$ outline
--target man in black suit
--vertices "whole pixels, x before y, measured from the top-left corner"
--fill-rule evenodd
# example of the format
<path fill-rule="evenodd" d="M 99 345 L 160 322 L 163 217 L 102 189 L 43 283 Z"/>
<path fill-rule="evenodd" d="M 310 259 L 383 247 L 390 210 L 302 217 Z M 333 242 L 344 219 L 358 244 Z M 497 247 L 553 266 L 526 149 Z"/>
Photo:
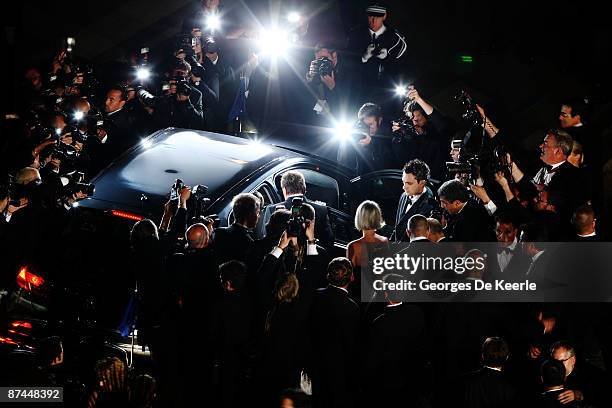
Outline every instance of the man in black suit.
<path fill-rule="evenodd" d="M 425 398 L 430 387 L 424 372 L 428 360 L 425 352 L 427 343 L 424 314 L 419 306 L 402 302 L 403 292 L 386 290 L 384 294 L 387 304 L 383 312 L 373 322 L 370 328 L 369 343 L 366 368 L 366 385 L 368 402 L 365 406 L 411 406 L 408 399 L 415 402 Z M 385 283 L 400 283 L 404 277 L 390 273 L 383 278 Z"/>
<path fill-rule="evenodd" d="M 509 356 L 509 350 L 508 345 L 505 340 L 499 337 L 489 337 L 484 342 L 482 348 L 482 357 L 483 367 L 478 370 L 465 375 L 463 379 L 463 402 L 462 406 L 473 408 L 488 407 L 511 407 L 516 406 L 517 392 L 510 382 L 505 378 L 504 371 L 504 367 Z"/>
<path fill-rule="evenodd" d="M 443 227 L 439 220 L 432 218 L 427 218 L 429 229 L 429 233 L 428 238 L 431 242 L 436 243 L 446 242 L 446 236 L 445 238 Z"/>
<path fill-rule="evenodd" d="M 429 234 L 429 225 L 426 217 L 420 214 L 416 214 L 411 217 L 408 222 L 407 234 L 409 237 L 411 243 L 430 243 L 429 239 L 427 238 Z"/>
<path fill-rule="evenodd" d="M 234 196 L 233 203 L 233 211 L 234 221 L 232 225 L 228 227 L 219 228 L 214 231 L 213 247 L 217 257 L 218 264 L 233 260 L 245 261 L 247 253 L 254 242 L 250 230 L 256 226 L 260 213 L 260 200 L 254 195 L 249 193 L 245 193 Z"/>
<path fill-rule="evenodd" d="M 498 244 L 495 262 L 493 264 L 493 273 L 496 278 L 513 279 L 523 278 L 530 262 L 529 258 L 523 252 L 518 241 L 519 226 L 515 218 L 508 214 L 502 213 L 495 218 L 496 224 L 495 231 Z"/>
<path fill-rule="evenodd" d="M 265 225 L 276 210 L 280 208 L 291 209 L 293 198 L 299 197 L 303 198 L 303 202 L 312 206 L 315 210 L 316 226 L 315 235 L 320 241 L 320 245 L 329 251 L 333 249 L 334 243 L 334 235 L 332 230 L 327 207 L 323 202 L 313 201 L 306 199 L 306 182 L 302 173 L 293 170 L 284 173 L 281 179 L 281 188 L 286 202 L 270 205 L 266 209 L 262 221 L 261 226 Z"/>
<path fill-rule="evenodd" d="M 312 334 L 314 365 L 312 374 L 313 394 L 317 406 L 327 408 L 352 407 L 356 406 L 355 394 L 358 375 L 356 366 L 358 347 L 357 341 L 360 315 L 358 305 L 349 297 L 348 288 L 354 278 L 352 265 L 347 258 L 335 258 L 328 264 L 327 273 L 328 286 L 317 291 L 313 302 L 311 328 Z"/>
<path fill-rule="evenodd" d="M 546 244 L 549 240 L 548 232 L 545 226 L 537 223 L 529 223 L 521 226 L 521 232 L 520 239 L 522 250 L 528 257 L 530 261 L 523 277 L 538 282 L 538 288 L 546 289 L 550 287 L 557 286 L 555 282 L 554 274 L 559 266 L 560 258 L 555 256 L 552 249 L 547 248 Z"/>
<path fill-rule="evenodd" d="M 532 200 L 537 196 L 539 191 L 545 190 L 549 193 L 558 196 L 564 204 L 563 208 L 556 208 L 562 219 L 568 219 L 575 208 L 591 199 L 591 194 L 579 169 L 567 162 L 567 157 L 572 152 L 573 141 L 570 135 L 566 132 L 552 129 L 548 131 L 540 147 L 540 160 L 546 165 L 542 166 L 531 180 L 527 179 L 521 169 L 513 162 L 512 167 L 512 176 L 518 188 L 521 200 Z"/>
<path fill-rule="evenodd" d="M 584 205 L 577 208 L 574 212 L 572 219 L 576 234 L 574 237 L 574 241 L 579 242 L 598 242 L 599 240 L 596 231 L 596 222 L 595 213 L 592 206 Z"/>
<path fill-rule="evenodd" d="M 566 404 L 562 404 L 559 400 L 559 396 L 566 391 L 564 387 L 566 370 L 562 362 L 552 359 L 544 362 L 540 369 L 543 391 L 534 402 L 534 406 L 545 408 L 557 408 L 561 407 L 568 408 L 578 407 L 577 402 L 569 402 Z"/>
<path fill-rule="evenodd" d="M 605 391 L 604 381 L 605 377 L 601 371 L 584 360 L 578 360 L 574 348 L 570 343 L 563 341 L 558 341 L 551 346 L 551 357 L 564 364 L 565 370 L 565 390 L 559 394 L 559 401 L 564 404 L 576 401 L 586 406 L 606 406 L 610 404 L 610 400 Z"/>
<path fill-rule="evenodd" d="M 432 210 L 437 206 L 433 193 L 427 186 L 430 176 L 430 171 L 428 165 L 424 162 L 418 159 L 413 159 L 404 166 L 402 178 L 404 192 L 400 198 L 396 215 L 395 227 L 392 235 L 391 240 L 395 242 L 407 242 L 409 239 L 406 233 L 408 221 L 413 215 L 419 214 L 426 217 L 430 215 Z"/>
<path fill-rule="evenodd" d="M 447 211 L 450 215 L 450 219 L 447 224 L 445 231 L 445 235 L 452 241 L 459 242 L 491 242 L 495 240 L 491 224 L 491 219 L 482 205 L 478 205 L 469 200 L 469 194 L 467 189 L 460 181 L 454 180 L 450 180 L 442 184 L 438 190 L 441 207 Z"/>

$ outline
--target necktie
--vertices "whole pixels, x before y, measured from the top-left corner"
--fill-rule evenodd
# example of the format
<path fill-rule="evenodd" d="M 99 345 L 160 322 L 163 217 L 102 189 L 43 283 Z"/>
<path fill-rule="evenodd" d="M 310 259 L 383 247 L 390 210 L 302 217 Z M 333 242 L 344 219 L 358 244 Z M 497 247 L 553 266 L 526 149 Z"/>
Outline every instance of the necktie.
<path fill-rule="evenodd" d="M 376 34 L 374 33 L 372 33 L 372 43 L 375 43 L 376 41 Z"/>
<path fill-rule="evenodd" d="M 407 201 L 406 210 L 405 212 L 407 213 L 410 209 L 414 203 L 413 201 L 413 197 L 409 196 Z"/>

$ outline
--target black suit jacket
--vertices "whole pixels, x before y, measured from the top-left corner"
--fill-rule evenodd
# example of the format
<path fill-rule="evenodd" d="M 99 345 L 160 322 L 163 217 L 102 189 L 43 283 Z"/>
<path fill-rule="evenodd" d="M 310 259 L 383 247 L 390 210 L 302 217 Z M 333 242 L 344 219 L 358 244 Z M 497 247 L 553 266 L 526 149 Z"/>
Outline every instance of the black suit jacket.
<path fill-rule="evenodd" d="M 553 192 L 558 194 L 565 199 L 566 203 L 563 207 L 557 210 L 565 220 L 564 215 L 571 214 L 571 211 L 591 198 L 591 191 L 589 191 L 589 184 L 586 180 L 583 172 L 566 161 L 560 165 L 545 189 L 549 192 Z M 517 185 L 522 200 L 532 200 L 538 193 L 536 186 L 531 182 L 532 178 L 523 177 Z"/>
<path fill-rule="evenodd" d="M 431 190 L 427 187 L 426 188 L 415 204 L 406 212 L 406 208 L 409 201 L 408 195 L 404 192 L 400 198 L 396 215 L 395 227 L 393 232 L 392 239 L 395 242 L 404 242 L 409 241 L 406 232 L 408 221 L 414 215 L 419 214 L 429 218 L 432 210 L 437 207 L 437 203 Z"/>
<path fill-rule="evenodd" d="M 522 251 L 521 244 L 517 242 L 517 244 L 512 252 L 512 256 L 509 263 L 504 271 L 502 271 L 497 256 L 498 252 L 495 252 L 492 257 L 493 262 L 489 265 L 492 279 L 499 279 L 512 280 L 514 281 L 524 279 L 526 271 L 530 263 L 530 258 Z M 502 249 L 499 247 L 498 251 Z"/>
<path fill-rule="evenodd" d="M 503 373 L 489 368 L 484 367 L 479 370 L 465 375 L 463 379 L 463 406 L 467 408 L 482 408 L 489 407 L 494 408 L 512 407 L 516 406 L 517 393 L 515 389 L 505 377 Z"/>
<path fill-rule="evenodd" d="M 334 234 L 332 230 L 331 223 L 329 218 L 327 206 L 315 201 L 309 200 L 304 196 L 304 203 L 311 205 L 315 211 L 315 236 L 320 242 L 321 246 L 328 250 L 332 250 L 334 245 Z M 295 197 L 290 197 L 284 202 L 275 204 L 271 204 L 266 207 L 264 214 L 258 227 L 259 231 L 261 232 L 269 220 L 271 216 L 277 209 L 281 208 L 290 209 L 292 205 L 292 199 Z"/>
<path fill-rule="evenodd" d="M 357 341 L 360 315 L 358 306 L 349 296 L 346 292 L 339 288 L 330 286 L 318 290 L 315 294 L 311 314 L 312 318 L 311 323 L 314 359 L 313 380 L 313 396 L 319 407 L 355 407 L 354 393 L 357 380 L 357 374 L 356 370 L 358 346 Z"/>
<path fill-rule="evenodd" d="M 249 230 L 242 226 L 235 223 L 230 226 L 219 228 L 214 231 L 213 242 L 213 247 L 217 258 L 218 264 L 231 260 L 246 261 L 246 255 L 252 246 L 254 241 Z"/>
<path fill-rule="evenodd" d="M 472 202 L 468 201 L 461 211 L 453 216 L 445 230 L 445 234 L 451 241 L 458 242 L 491 242 L 495 241 L 495 235 L 493 231 L 492 219 L 488 214 L 483 206 Z"/>

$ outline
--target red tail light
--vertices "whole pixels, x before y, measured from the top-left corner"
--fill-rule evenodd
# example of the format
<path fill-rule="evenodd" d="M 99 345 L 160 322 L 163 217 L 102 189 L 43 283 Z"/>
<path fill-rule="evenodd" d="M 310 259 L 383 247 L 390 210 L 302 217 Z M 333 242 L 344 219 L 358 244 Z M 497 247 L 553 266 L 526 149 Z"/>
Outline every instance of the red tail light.
<path fill-rule="evenodd" d="M 17 276 L 17 284 L 21 287 L 29 291 L 32 289 L 32 286 L 39 287 L 45 283 L 44 279 L 28 271 L 27 267 L 22 267 L 19 272 Z"/>
<path fill-rule="evenodd" d="M 11 338 L 0 337 L 0 343 L 3 343 L 13 345 L 18 345 L 18 343 L 10 339 Z"/>
<path fill-rule="evenodd" d="M 17 327 L 28 329 L 32 329 L 32 324 L 28 322 L 24 321 L 15 321 L 11 323 L 11 326 L 15 328 L 19 328 Z"/>
<path fill-rule="evenodd" d="M 135 221 L 139 221 L 145 218 L 139 215 L 124 211 L 116 210 L 111 210 L 110 213 L 114 216 L 131 220 Z"/>

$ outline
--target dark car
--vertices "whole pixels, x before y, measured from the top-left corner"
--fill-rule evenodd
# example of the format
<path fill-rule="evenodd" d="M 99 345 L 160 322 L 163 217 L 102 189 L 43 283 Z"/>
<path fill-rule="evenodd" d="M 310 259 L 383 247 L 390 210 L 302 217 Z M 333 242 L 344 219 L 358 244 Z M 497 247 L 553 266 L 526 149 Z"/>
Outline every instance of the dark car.
<path fill-rule="evenodd" d="M 48 285 L 65 290 L 66 286 L 77 286 L 77 298 L 84 300 L 83 308 L 92 308 L 83 287 L 90 288 L 95 292 L 96 309 L 110 316 L 126 315 L 125 307 L 133 293 L 134 277 L 130 262 L 129 230 L 138 219 L 149 218 L 159 223 L 172 186 L 178 178 L 191 186 L 198 184 L 206 187 L 205 205 L 200 209 L 202 214 L 218 214 L 220 226 L 227 226 L 232 220 L 232 198 L 242 192 L 260 192 L 267 206 L 284 201 L 279 180 L 286 170 L 298 170 L 304 174 L 307 184 L 307 197 L 326 203 L 335 237 L 335 255 L 344 255 L 347 243 L 358 237 L 352 214 L 364 199 L 374 199 L 380 204 L 386 224 L 393 226 L 396 206 L 402 190 L 401 170 L 386 170 L 354 178 L 349 170 L 339 164 L 281 147 L 256 143 L 246 139 L 201 131 L 168 128 L 153 134 L 125 153 L 90 181 L 95 185 L 95 195 L 78 203 L 78 207 L 73 209 L 73 217 L 69 240 L 62 245 L 70 249 L 70 258 L 57 263 L 62 265 L 61 270 L 50 271 L 43 266 L 35 269 L 41 283 L 37 288 L 32 284 L 13 293 L 12 306 L 26 305 L 29 312 L 46 312 L 45 302 L 38 304 Z M 108 327 L 118 327 L 114 318 L 104 323 Z M 71 309 L 75 306 L 73 302 L 65 302 Z M 67 299 L 63 293 L 59 298 Z"/>
<path fill-rule="evenodd" d="M 355 238 L 356 232 L 353 226 L 353 213 L 363 199 L 375 199 L 381 206 L 386 224 L 393 225 L 396 205 L 402 192 L 401 170 L 386 170 L 354 178 L 349 169 L 335 163 L 306 154 L 275 146 L 257 143 L 241 138 L 207 132 L 169 128 L 155 133 L 121 157 L 91 181 L 95 184 L 95 196 L 79 203 L 80 207 L 112 218 L 117 217 L 135 220 L 145 217 L 158 221 L 162 215 L 164 204 L 168 199 L 170 190 L 176 179 L 181 179 L 188 185 L 200 184 L 207 187 L 207 206 L 201 210 L 206 214 L 218 214 L 221 226 L 227 226 L 231 219 L 231 201 L 235 195 L 245 192 L 260 192 L 267 206 L 283 201 L 280 185 L 281 175 L 288 170 L 298 170 L 304 174 L 307 184 L 307 197 L 323 202 L 328 206 L 337 249 L 344 249 L 349 241 Z"/>

